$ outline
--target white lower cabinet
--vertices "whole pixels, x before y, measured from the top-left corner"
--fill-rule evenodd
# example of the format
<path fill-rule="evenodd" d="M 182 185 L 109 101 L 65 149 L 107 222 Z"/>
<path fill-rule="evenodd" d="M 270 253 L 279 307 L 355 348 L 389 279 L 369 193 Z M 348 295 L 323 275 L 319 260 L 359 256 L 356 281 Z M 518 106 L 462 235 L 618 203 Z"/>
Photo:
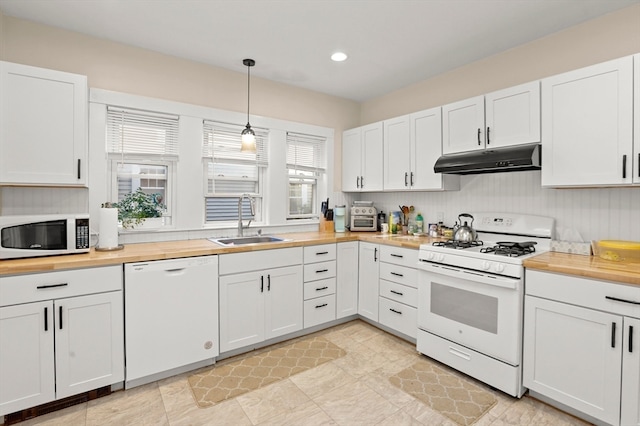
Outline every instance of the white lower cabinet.
<path fill-rule="evenodd" d="M 358 283 L 358 313 L 363 316 L 373 321 L 378 322 L 379 273 L 379 266 L 380 246 L 376 244 L 364 242 L 359 242 L 359 268 Z"/>
<path fill-rule="evenodd" d="M 535 271 L 527 271 L 526 282 L 523 375 L 523 384 L 533 392 L 585 414 L 588 421 L 593 419 L 613 425 L 637 425 L 640 418 L 638 406 L 640 391 L 640 352 L 638 341 L 640 320 L 633 317 L 640 317 L 640 291 L 637 287 Z"/>
<path fill-rule="evenodd" d="M 303 284 L 302 247 L 263 251 L 220 255 L 219 261 L 220 339 L 220 353 L 240 348 L 303 329 Z M 273 268 L 241 273 L 234 272 L 262 266 L 272 264 Z"/>
<path fill-rule="evenodd" d="M 118 266 L 17 276 L 0 278 L 0 416 L 6 414 L 120 382 L 124 381 L 124 353 L 122 279 L 122 268 Z"/>
<path fill-rule="evenodd" d="M 304 327 L 308 328 L 337 319 L 336 318 L 336 244 L 322 244 L 304 247 Z"/>
<path fill-rule="evenodd" d="M 337 243 L 336 276 L 336 318 L 340 319 L 358 313 L 358 281 L 359 249 L 359 242 L 354 241 L 350 242 Z"/>
<path fill-rule="evenodd" d="M 417 326 L 418 276 L 417 269 L 406 265 L 415 265 L 418 261 L 418 255 L 417 250 L 382 245 L 380 249 L 379 279 L 379 322 L 384 325 L 403 334 L 415 339 L 417 335 Z"/>

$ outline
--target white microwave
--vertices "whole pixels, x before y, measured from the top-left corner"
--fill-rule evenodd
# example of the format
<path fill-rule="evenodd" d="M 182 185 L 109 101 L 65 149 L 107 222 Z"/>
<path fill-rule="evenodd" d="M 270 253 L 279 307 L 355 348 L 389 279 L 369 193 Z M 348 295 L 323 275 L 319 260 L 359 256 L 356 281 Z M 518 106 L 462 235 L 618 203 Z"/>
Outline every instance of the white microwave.
<path fill-rule="evenodd" d="M 83 253 L 90 252 L 89 214 L 55 214 L 49 215 L 0 216 L 0 259 L 9 259 L 68 254 Z"/>

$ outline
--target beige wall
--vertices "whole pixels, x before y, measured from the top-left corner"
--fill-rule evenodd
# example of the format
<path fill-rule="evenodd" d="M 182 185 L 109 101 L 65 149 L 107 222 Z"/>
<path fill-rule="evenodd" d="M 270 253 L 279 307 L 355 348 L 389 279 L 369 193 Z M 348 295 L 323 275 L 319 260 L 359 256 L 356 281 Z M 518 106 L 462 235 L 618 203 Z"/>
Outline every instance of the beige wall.
<path fill-rule="evenodd" d="M 142 49 L 84 35 L 0 14 L 0 59 L 7 61 L 87 75 L 90 87 L 123 92 L 234 111 L 246 112 L 246 72 L 235 72 Z M 341 179 L 341 136 L 344 129 L 355 127 L 359 124 L 359 106 L 356 102 L 258 78 L 251 76 L 251 114 L 322 126 L 335 129 L 334 190 L 339 191 Z"/>
<path fill-rule="evenodd" d="M 519 84 L 604 61 L 640 52 L 640 5 L 635 5 L 604 16 L 470 64 L 366 102 L 361 105 L 361 125 L 437 106 Z"/>

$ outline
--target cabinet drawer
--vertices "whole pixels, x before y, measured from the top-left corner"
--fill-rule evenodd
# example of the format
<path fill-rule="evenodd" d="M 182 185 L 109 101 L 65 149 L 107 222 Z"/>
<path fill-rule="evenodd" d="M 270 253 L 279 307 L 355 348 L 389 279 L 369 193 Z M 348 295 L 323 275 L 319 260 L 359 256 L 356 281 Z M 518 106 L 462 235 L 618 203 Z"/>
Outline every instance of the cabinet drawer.
<path fill-rule="evenodd" d="M 336 261 L 326 261 L 328 262 L 323 262 L 306 265 L 304 265 L 304 282 L 314 281 L 327 278 L 336 277 Z"/>
<path fill-rule="evenodd" d="M 381 297 L 379 299 L 379 322 L 384 325 L 413 338 L 416 338 L 417 334 L 417 309 L 392 300 Z"/>
<path fill-rule="evenodd" d="M 304 264 L 326 261 L 331 260 L 336 260 L 336 244 L 321 244 L 323 245 L 305 246 L 304 249 Z"/>
<path fill-rule="evenodd" d="M 335 294 L 333 294 L 309 300 L 304 302 L 304 327 L 306 328 L 334 320 L 336 317 L 336 311 Z"/>
<path fill-rule="evenodd" d="M 381 245 L 380 250 L 380 261 L 383 262 L 404 266 L 413 267 L 415 268 L 418 262 L 418 250 Z"/>
<path fill-rule="evenodd" d="M 405 285 L 415 288 L 417 288 L 418 278 L 418 273 L 417 269 L 380 262 L 380 278 L 386 280 L 399 283 Z"/>
<path fill-rule="evenodd" d="M 122 265 L 106 267 L 59 271 L 6 277 L 0 277 L 0 306 L 4 306 L 46 300 L 56 299 L 117 290 L 122 290 Z"/>
<path fill-rule="evenodd" d="M 525 278 L 526 288 L 526 294 L 590 308 L 632 317 L 640 318 L 640 286 L 621 284 L 573 276 L 531 270 L 527 270 Z"/>
<path fill-rule="evenodd" d="M 380 280 L 380 296 L 400 302 L 413 307 L 417 307 L 418 295 L 418 289 L 385 280 Z"/>
<path fill-rule="evenodd" d="M 337 278 L 334 277 L 316 281 L 308 282 L 304 283 L 304 300 L 306 300 L 328 295 L 334 294 L 336 290 L 336 279 Z"/>
<path fill-rule="evenodd" d="M 253 252 L 247 252 L 224 254 L 219 256 L 219 274 L 224 275 L 276 268 L 289 266 L 293 266 L 302 264 L 302 247 L 292 247 L 279 249 L 261 250 Z"/>

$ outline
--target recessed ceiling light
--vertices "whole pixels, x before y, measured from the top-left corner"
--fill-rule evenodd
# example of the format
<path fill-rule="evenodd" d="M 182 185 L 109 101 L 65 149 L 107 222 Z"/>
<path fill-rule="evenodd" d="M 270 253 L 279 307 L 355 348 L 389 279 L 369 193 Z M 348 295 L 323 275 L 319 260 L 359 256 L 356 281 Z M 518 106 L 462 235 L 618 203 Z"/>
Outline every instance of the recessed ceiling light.
<path fill-rule="evenodd" d="M 345 53 L 341 52 L 337 52 L 331 55 L 331 59 L 336 62 L 341 62 L 347 59 L 347 55 Z"/>

